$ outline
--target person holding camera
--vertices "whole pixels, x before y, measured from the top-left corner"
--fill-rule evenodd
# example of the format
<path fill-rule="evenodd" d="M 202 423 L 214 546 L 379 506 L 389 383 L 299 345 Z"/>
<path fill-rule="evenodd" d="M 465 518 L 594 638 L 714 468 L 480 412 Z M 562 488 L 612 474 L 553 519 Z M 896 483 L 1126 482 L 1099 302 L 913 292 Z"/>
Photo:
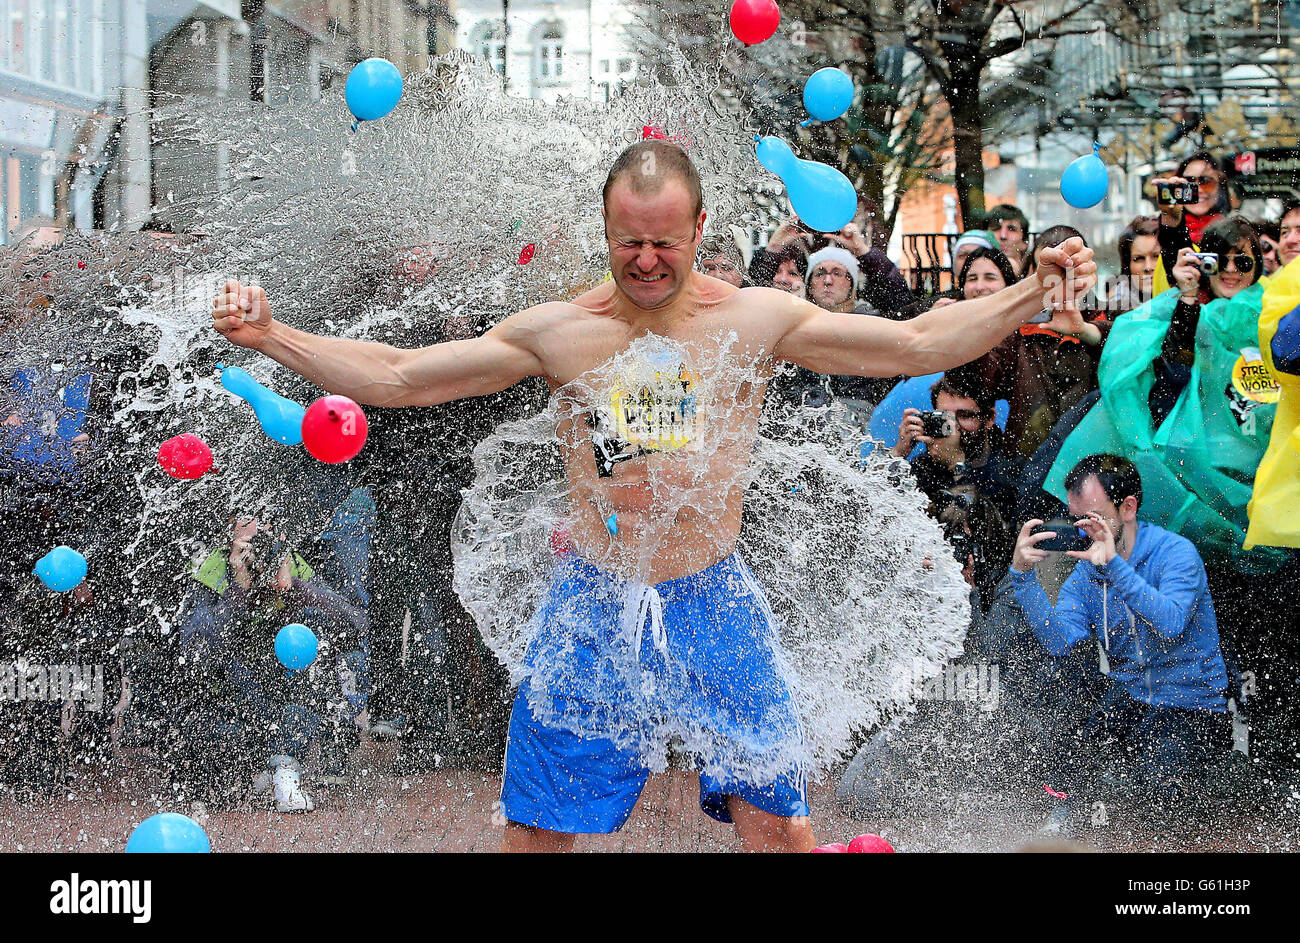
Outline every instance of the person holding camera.
<path fill-rule="evenodd" d="M 301 555 L 289 546 L 284 532 L 258 515 L 234 517 L 229 547 L 209 552 L 191 574 L 197 583 L 176 635 L 185 660 L 218 697 L 219 704 L 192 704 L 183 712 L 192 728 L 222 727 L 234 741 L 264 747 L 269 758 L 254 782 L 254 792 L 272 791 L 279 812 L 307 812 L 315 805 L 301 786 L 303 758 L 315 743 L 321 743 L 322 781 L 343 781 L 351 751 L 360 741 L 349 698 L 365 665 L 360 651 L 370 625 L 366 611 L 324 583 Z M 278 630 L 293 622 L 308 625 L 321 643 L 315 664 L 299 671 L 286 671 L 273 650 Z"/>
<path fill-rule="evenodd" d="M 1156 365 L 1157 380 L 1150 396 L 1153 422 L 1157 425 L 1168 415 L 1190 378 L 1195 353 L 1197 329 L 1204 305 L 1215 299 L 1231 299 L 1256 283 L 1262 275 L 1262 255 L 1258 234 L 1244 218 L 1233 216 L 1216 223 L 1204 231 L 1201 253 L 1188 245 L 1180 249 L 1172 273 L 1178 296 Z"/>
<path fill-rule="evenodd" d="M 1227 710 L 1228 680 L 1205 566 L 1195 546 L 1185 538 L 1138 518 L 1143 496 L 1141 477 L 1132 462 L 1113 454 L 1091 454 L 1077 463 L 1066 478 L 1069 512 L 1078 532 L 1063 533 L 1043 527 L 1040 520 L 1027 520 L 1019 532 L 1010 571 L 1015 597 L 1046 653 L 1059 658 L 1084 641 L 1096 643 L 1100 670 L 1111 682 L 1097 709 L 1068 737 L 1060 738 L 1052 764 L 1058 790 L 1072 792 L 1085 762 L 1103 739 L 1117 739 L 1124 755 L 1115 774 L 1162 794 L 1194 783 L 1213 759 L 1225 757 L 1231 748 L 1231 723 Z M 1066 554 L 1079 561 L 1052 605 L 1033 571 L 1054 549 L 1067 547 Z"/>
<path fill-rule="evenodd" d="M 773 285 L 782 263 L 789 259 L 791 247 L 801 250 L 806 257 L 830 247 L 841 249 L 851 257 L 853 264 L 842 263 L 845 273 L 852 271 L 852 277 L 827 287 L 824 297 L 828 303 L 814 299 L 812 265 L 801 266 L 808 282 L 807 297 L 828 310 L 868 312 L 899 320 L 916 300 L 901 273 L 884 251 L 871 245 L 868 236 L 857 222 L 850 222 L 837 233 L 815 233 L 795 217 L 790 217 L 778 228 L 765 248 L 756 249 L 751 258 L 749 273 L 751 281 L 758 285 Z"/>
<path fill-rule="evenodd" d="M 926 449 L 910 463 L 918 487 L 931 500 L 930 513 L 945 526 L 946 535 L 957 551 L 959 561 L 972 567 L 973 587 L 981 591 L 980 599 L 992 598 L 989 591 L 1004 571 L 1013 546 L 1013 533 L 1008 522 L 1015 502 L 1018 469 L 1002 447 L 1002 435 L 994 421 L 994 400 L 982 389 L 950 373 L 940 378 L 931 389 L 932 410 L 923 412 L 914 408 L 905 409 L 893 455 L 906 459 L 919 442 Z"/>
<path fill-rule="evenodd" d="M 1157 239 L 1160 247 L 1161 263 L 1154 282 L 1154 291 L 1158 294 L 1173 286 L 1173 270 L 1183 249 L 1199 246 L 1209 227 L 1225 218 L 1231 211 L 1224 175 L 1211 154 L 1202 150 L 1182 161 L 1173 175 L 1152 180 L 1158 212 Z"/>

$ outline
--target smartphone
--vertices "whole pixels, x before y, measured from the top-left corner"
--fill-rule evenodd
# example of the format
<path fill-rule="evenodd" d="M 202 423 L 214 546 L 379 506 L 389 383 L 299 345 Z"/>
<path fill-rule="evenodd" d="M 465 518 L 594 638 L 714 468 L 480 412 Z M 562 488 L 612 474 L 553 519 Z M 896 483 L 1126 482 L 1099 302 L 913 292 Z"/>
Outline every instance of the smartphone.
<path fill-rule="evenodd" d="M 1036 526 L 1031 533 L 1035 534 L 1049 532 L 1057 535 L 1052 538 L 1034 545 L 1039 549 L 1051 551 L 1082 551 L 1088 549 L 1093 543 L 1092 538 L 1088 536 L 1069 522 L 1059 521 L 1053 521 Z"/>

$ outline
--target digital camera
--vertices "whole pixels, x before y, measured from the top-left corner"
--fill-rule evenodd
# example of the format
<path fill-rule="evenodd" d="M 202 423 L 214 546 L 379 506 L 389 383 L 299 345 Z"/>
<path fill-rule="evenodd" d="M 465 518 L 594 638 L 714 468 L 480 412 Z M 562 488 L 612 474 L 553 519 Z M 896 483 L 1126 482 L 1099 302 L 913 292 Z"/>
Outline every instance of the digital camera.
<path fill-rule="evenodd" d="M 1200 272 L 1204 275 L 1211 275 L 1216 274 L 1219 270 L 1219 256 L 1215 253 L 1194 253 Z"/>
<path fill-rule="evenodd" d="M 1160 203 L 1178 205 L 1190 205 L 1199 202 L 1199 186 L 1194 183 L 1162 183 L 1157 185 L 1158 194 Z"/>
<path fill-rule="evenodd" d="M 930 410 L 920 413 L 923 434 L 931 438 L 940 439 L 950 437 L 955 430 L 952 416 L 947 411 L 939 410 Z"/>

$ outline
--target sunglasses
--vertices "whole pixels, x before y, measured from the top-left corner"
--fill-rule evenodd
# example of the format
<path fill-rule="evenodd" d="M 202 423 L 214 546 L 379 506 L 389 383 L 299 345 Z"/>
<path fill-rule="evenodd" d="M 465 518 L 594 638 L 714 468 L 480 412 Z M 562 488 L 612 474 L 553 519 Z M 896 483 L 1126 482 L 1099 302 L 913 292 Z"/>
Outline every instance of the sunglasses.
<path fill-rule="evenodd" d="M 1219 183 L 1218 178 L 1214 176 L 1191 176 L 1183 178 L 1189 182 L 1197 185 L 1201 187 L 1217 187 Z"/>
<path fill-rule="evenodd" d="M 1237 272 L 1241 274 L 1248 274 L 1252 272 L 1256 263 L 1254 257 L 1248 254 L 1238 253 L 1232 253 L 1224 256 L 1224 267 L 1230 264 L 1234 267 Z"/>

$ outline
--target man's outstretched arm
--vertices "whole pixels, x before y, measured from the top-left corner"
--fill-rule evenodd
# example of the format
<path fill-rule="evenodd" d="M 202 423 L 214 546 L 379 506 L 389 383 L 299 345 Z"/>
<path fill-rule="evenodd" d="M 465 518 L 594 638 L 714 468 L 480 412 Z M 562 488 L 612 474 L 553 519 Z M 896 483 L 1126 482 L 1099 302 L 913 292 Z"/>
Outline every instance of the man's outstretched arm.
<path fill-rule="evenodd" d="M 1091 252 L 1079 239 L 1070 239 L 1055 249 L 1044 249 L 1035 275 L 997 293 L 931 310 L 913 320 L 898 322 L 867 316 L 829 312 L 809 303 L 772 298 L 772 304 L 790 319 L 774 350 L 775 358 L 794 362 L 818 373 L 865 376 L 924 375 L 973 361 L 1053 302 L 1074 302 L 1094 286 L 1096 274 Z M 1082 321 L 1075 308 L 1069 312 Z"/>
<path fill-rule="evenodd" d="M 234 343 L 261 352 L 332 393 L 345 395 L 362 405 L 395 406 L 429 405 L 497 392 L 529 376 L 542 375 L 544 371 L 536 346 L 556 319 L 552 306 L 544 305 L 513 315 L 479 337 L 442 343 L 419 349 L 403 349 L 373 342 L 325 337 L 304 332 L 274 320 L 262 288 L 241 285 L 232 279 L 213 302 L 214 328 Z"/>

